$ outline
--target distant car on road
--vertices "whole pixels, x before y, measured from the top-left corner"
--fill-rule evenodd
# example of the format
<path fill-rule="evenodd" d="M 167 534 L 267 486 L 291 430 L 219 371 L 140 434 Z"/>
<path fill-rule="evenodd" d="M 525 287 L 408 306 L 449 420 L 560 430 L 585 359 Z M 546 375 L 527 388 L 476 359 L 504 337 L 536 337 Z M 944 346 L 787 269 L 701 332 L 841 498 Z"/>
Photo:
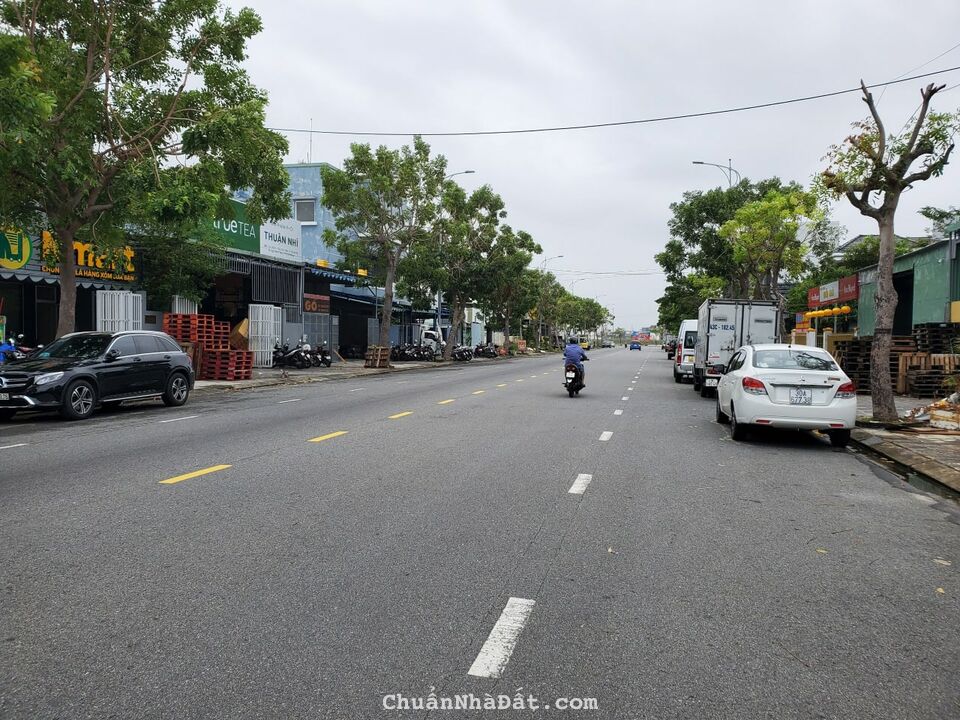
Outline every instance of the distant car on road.
<path fill-rule="evenodd" d="M 846 447 L 856 421 L 857 403 L 855 386 L 829 353 L 818 348 L 780 344 L 743 346 L 733 354 L 727 367 L 721 367 L 722 375 L 717 391 L 716 417 L 717 423 L 729 423 L 733 440 L 744 440 L 751 427 L 762 426 L 802 430 L 820 430 L 826 432 L 835 447 Z"/>
<path fill-rule="evenodd" d="M 635 341 L 630 344 L 629 349 L 632 350 L 642 350 L 642 347 L 641 343 Z"/>
<path fill-rule="evenodd" d="M 590 341 L 587 337 L 580 337 L 579 342 L 580 346 L 585 350 L 589 350 L 593 348 L 592 347 Z"/>
<path fill-rule="evenodd" d="M 125 400 L 160 397 L 167 406 L 181 406 L 186 403 L 195 379 L 191 361 L 172 338 L 161 332 L 136 331 L 115 333 L 99 332 L 79 332 L 66 335 L 22 360 L 4 365 L 0 372 L 0 421 L 10 420 L 17 412 L 26 411 L 58 410 L 65 419 L 76 420 L 88 418 L 97 407 L 118 405 Z"/>
<path fill-rule="evenodd" d="M 614 347 L 614 343 L 610 340 L 606 340 L 601 343 L 601 347 L 604 348 L 612 348 Z"/>

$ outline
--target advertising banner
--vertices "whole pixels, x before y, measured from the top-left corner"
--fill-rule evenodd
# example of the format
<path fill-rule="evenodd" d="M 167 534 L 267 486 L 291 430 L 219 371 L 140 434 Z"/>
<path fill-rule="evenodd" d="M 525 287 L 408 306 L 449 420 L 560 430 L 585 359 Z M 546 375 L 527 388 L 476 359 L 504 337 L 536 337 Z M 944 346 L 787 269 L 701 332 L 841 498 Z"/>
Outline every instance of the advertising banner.
<path fill-rule="evenodd" d="M 839 279 L 839 293 L 837 299 L 838 302 L 843 302 L 856 301 L 859 296 L 859 279 L 858 275 L 852 275 Z"/>
<path fill-rule="evenodd" d="M 808 308 L 817 308 L 820 304 L 820 287 L 815 287 L 808 290 Z"/>
<path fill-rule="evenodd" d="M 833 282 L 820 286 L 819 293 L 819 301 L 821 305 L 835 302 L 839 296 L 839 281 L 833 281 Z"/>
<path fill-rule="evenodd" d="M 271 223 L 263 223 L 260 227 L 260 240 L 259 251 L 261 255 L 298 264 L 302 263 L 301 224 L 293 219 L 287 219 Z"/>

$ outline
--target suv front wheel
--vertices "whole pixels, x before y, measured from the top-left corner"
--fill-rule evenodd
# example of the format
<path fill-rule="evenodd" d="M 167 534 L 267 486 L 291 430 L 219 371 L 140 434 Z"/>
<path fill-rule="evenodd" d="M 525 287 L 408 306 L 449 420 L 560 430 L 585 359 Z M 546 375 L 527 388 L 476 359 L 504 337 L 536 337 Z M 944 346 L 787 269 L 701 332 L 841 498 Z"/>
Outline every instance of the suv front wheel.
<path fill-rule="evenodd" d="M 85 380 L 76 380 L 68 385 L 64 392 L 63 404 L 60 410 L 61 415 L 68 420 L 80 420 L 88 418 L 93 413 L 96 403 L 96 392 L 92 384 Z"/>
<path fill-rule="evenodd" d="M 189 381 L 183 373 L 175 372 L 170 377 L 167 382 L 166 388 L 162 396 L 162 400 L 166 406 L 177 407 L 184 405 L 187 401 L 189 394 Z"/>

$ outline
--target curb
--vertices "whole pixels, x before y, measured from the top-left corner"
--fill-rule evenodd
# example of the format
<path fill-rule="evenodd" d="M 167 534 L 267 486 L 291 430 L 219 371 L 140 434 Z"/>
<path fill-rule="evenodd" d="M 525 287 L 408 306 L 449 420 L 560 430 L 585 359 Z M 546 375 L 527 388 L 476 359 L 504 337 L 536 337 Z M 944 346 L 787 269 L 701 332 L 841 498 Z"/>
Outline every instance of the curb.
<path fill-rule="evenodd" d="M 875 436 L 863 431 L 854 430 L 852 434 L 852 440 L 858 447 L 886 458 L 951 489 L 960 493 L 960 472 L 952 468 L 928 457 L 912 451 L 894 442 Z"/>

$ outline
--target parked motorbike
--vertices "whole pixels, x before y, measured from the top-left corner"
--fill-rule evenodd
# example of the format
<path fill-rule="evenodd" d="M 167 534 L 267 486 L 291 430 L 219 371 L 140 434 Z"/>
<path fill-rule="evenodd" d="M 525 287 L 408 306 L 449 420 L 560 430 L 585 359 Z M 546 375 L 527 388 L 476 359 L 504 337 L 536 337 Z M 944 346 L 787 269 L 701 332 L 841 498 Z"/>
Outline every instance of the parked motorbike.
<path fill-rule="evenodd" d="M 8 338 L 5 342 L 0 337 L 0 364 L 23 359 L 38 349 L 42 348 L 42 345 L 35 348 L 31 348 L 27 347 L 22 344 L 23 334 L 19 334 L 15 338 Z"/>
<path fill-rule="evenodd" d="M 321 345 L 309 351 L 309 345 L 305 345 L 304 349 L 311 363 L 315 367 L 323 366 L 330 367 L 332 363 L 332 356 L 327 346 L 326 340 Z"/>
<path fill-rule="evenodd" d="M 299 369 L 304 369 L 310 366 L 310 361 L 307 356 L 304 347 L 305 343 L 301 340 L 292 350 L 289 346 L 289 340 L 288 338 L 282 346 L 280 343 L 280 338 L 277 337 L 273 352 L 273 367 L 293 367 Z"/>
<path fill-rule="evenodd" d="M 458 346 L 453 349 L 451 356 L 454 361 L 472 361 L 475 352 L 470 347 L 464 346 Z"/>
<path fill-rule="evenodd" d="M 582 370 L 573 363 L 566 363 L 564 371 L 564 382 L 563 384 L 571 398 L 578 394 L 585 387 L 584 382 L 584 376 Z M 585 358 L 584 361 L 589 360 Z"/>
<path fill-rule="evenodd" d="M 494 358 L 498 356 L 498 347 L 493 344 L 478 344 L 474 349 L 474 357 L 483 357 Z"/>

